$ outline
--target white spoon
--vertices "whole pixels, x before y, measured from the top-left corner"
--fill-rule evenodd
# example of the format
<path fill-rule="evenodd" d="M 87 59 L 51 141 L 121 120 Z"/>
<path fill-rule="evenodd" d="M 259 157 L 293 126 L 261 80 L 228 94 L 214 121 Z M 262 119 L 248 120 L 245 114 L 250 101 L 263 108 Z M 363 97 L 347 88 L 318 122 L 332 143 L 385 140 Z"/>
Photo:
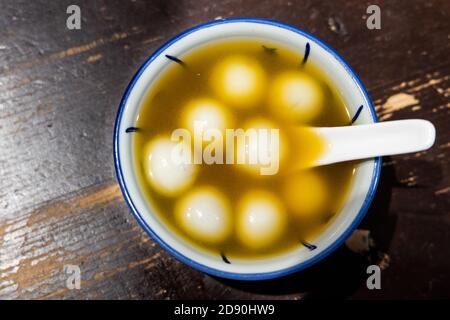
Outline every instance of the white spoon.
<path fill-rule="evenodd" d="M 433 124 L 426 120 L 416 119 L 406 120 L 391 121 L 372 124 L 340 127 L 330 127 L 312 128 L 325 142 L 326 146 L 320 157 L 314 161 L 313 166 L 325 165 L 345 161 L 370 158 L 380 156 L 393 155 L 416 152 L 428 149 L 434 144 L 435 138 L 435 128 Z"/>

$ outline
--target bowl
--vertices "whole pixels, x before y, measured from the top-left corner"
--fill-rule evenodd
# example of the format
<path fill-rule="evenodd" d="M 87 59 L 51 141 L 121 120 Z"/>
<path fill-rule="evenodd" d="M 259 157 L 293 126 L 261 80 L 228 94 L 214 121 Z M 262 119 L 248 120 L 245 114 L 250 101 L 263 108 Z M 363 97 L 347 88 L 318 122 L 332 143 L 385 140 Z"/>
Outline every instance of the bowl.
<path fill-rule="evenodd" d="M 271 20 L 255 18 L 234 18 L 217 20 L 199 25 L 187 30 L 168 41 L 152 54 L 137 71 L 126 89 L 119 106 L 114 129 L 114 158 L 117 177 L 125 199 L 137 221 L 148 234 L 167 251 L 182 262 L 194 268 L 215 276 L 239 280 L 261 280 L 281 277 L 301 270 L 318 262 L 339 247 L 358 225 L 366 213 L 373 199 L 380 175 L 381 159 L 377 158 L 361 161 L 357 165 L 349 194 L 346 203 L 326 229 L 310 243 L 306 243 L 287 253 L 265 259 L 225 259 L 219 254 L 213 254 L 194 247 L 172 232 L 165 226 L 146 199 L 139 186 L 134 166 L 132 147 L 133 128 L 142 101 L 152 84 L 169 64 L 173 63 L 173 57 L 181 56 L 186 52 L 198 46 L 213 41 L 233 37 L 242 37 L 263 39 L 282 43 L 293 50 L 303 53 L 304 61 L 312 61 L 321 68 L 340 93 L 352 117 L 352 125 L 365 124 L 377 122 L 375 110 L 365 88 L 356 74 L 337 52 L 316 37 L 291 25 Z"/>

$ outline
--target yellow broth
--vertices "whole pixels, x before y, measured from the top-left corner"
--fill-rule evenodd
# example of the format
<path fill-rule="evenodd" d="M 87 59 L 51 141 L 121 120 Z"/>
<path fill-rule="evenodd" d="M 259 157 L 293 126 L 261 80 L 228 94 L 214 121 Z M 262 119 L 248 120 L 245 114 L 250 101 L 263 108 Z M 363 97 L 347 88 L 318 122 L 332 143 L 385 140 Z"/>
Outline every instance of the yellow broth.
<path fill-rule="evenodd" d="M 349 191 L 356 163 L 348 162 L 291 172 L 282 164 L 278 174 L 258 177 L 237 169 L 237 165 L 221 164 L 201 164 L 198 175 L 193 185 L 179 195 L 172 197 L 162 195 L 152 188 L 146 179 L 143 166 L 145 145 L 156 137 L 163 135 L 169 136 L 175 128 L 179 128 L 184 106 L 191 100 L 198 97 L 209 97 L 217 99 L 209 84 L 211 71 L 218 62 L 231 55 L 237 54 L 249 57 L 260 64 L 268 75 L 269 83 L 272 78 L 283 71 L 302 71 L 313 77 L 320 84 L 325 96 L 324 108 L 319 115 L 306 125 L 311 126 L 348 126 L 351 120 L 348 112 L 337 90 L 327 78 L 325 71 L 314 65 L 309 61 L 302 67 L 303 52 L 295 52 L 277 43 L 271 43 L 263 40 L 235 38 L 207 44 L 196 48 L 178 57 L 184 62 L 184 66 L 174 61 L 162 72 L 148 90 L 142 102 L 135 125 L 139 130 L 133 133 L 133 154 L 136 173 L 140 187 L 148 202 L 161 220 L 172 232 L 197 248 L 216 254 L 224 253 L 230 259 L 237 258 L 259 258 L 281 254 L 307 243 L 314 243 L 314 238 L 323 231 L 343 205 Z M 291 196 L 299 194 L 298 201 L 308 201 L 316 196 L 313 190 L 295 190 L 304 187 L 295 183 L 296 175 L 300 180 L 305 172 L 311 172 L 323 180 L 328 196 L 319 211 L 306 218 L 299 216 L 287 209 L 288 222 L 282 236 L 271 245 L 261 249 L 248 248 L 241 243 L 234 233 L 222 244 L 211 244 L 194 239 L 187 234 L 178 226 L 174 216 L 175 205 L 188 191 L 200 186 L 213 186 L 222 192 L 229 200 L 234 220 L 240 197 L 246 192 L 256 188 L 268 191 L 284 201 L 286 188 L 292 187 Z M 325 147 L 324 142 L 300 123 L 293 123 L 274 116 L 267 106 L 267 98 L 263 97 L 260 104 L 255 108 L 249 109 L 227 108 L 235 120 L 234 127 L 239 128 L 247 121 L 256 117 L 263 117 L 272 121 L 278 125 L 288 144 L 289 154 L 287 162 L 303 163 L 304 167 L 318 157 Z"/>

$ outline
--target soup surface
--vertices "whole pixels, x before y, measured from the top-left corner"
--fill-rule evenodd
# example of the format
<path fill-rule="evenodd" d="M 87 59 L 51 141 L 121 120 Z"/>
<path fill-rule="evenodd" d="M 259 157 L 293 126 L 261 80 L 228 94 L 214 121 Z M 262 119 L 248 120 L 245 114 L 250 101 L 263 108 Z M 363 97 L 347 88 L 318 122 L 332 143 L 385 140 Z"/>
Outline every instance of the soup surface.
<path fill-rule="evenodd" d="M 313 244 L 315 239 L 342 207 L 350 187 L 356 163 L 350 162 L 312 168 L 308 167 L 327 145 L 307 127 L 314 126 L 349 126 L 350 116 L 337 90 L 327 78 L 326 73 L 310 61 L 302 64 L 304 52 L 296 52 L 277 43 L 254 39 L 231 38 L 203 45 L 172 59 L 149 89 L 142 103 L 135 125 L 138 130 L 133 133 L 133 149 L 136 174 L 143 194 L 160 219 L 172 232 L 199 249 L 224 255 L 228 258 L 258 258 L 280 254 L 298 247 Z M 269 174 L 261 174 L 261 164 L 237 163 L 238 154 L 247 154 L 265 147 L 261 144 L 235 140 L 232 149 L 223 148 L 222 154 L 210 146 L 213 141 L 216 147 L 227 146 L 225 129 L 247 128 L 277 129 L 279 150 L 273 149 L 279 162 Z M 203 162 L 197 164 L 172 165 L 168 159 L 171 134 L 178 128 L 187 129 L 193 139 L 185 143 L 193 154 L 187 154 L 191 161 L 196 153 Z M 231 149 L 234 153 L 231 163 L 206 163 L 202 156 L 209 146 L 210 155 L 225 159 Z M 223 134 L 223 139 L 203 139 L 203 131 L 194 132 L 194 123 L 202 128 L 214 128 Z"/>

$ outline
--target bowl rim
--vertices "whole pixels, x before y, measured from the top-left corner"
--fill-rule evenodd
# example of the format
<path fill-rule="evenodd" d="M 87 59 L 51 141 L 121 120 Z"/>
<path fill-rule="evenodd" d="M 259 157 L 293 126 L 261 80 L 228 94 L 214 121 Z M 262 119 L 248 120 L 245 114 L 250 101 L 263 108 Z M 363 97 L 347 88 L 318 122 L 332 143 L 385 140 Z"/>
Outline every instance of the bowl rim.
<path fill-rule="evenodd" d="M 373 159 L 374 163 L 370 186 L 362 205 L 358 213 L 350 225 L 341 234 L 338 238 L 321 252 L 311 258 L 287 268 L 268 272 L 256 273 L 243 273 L 222 271 L 202 264 L 195 261 L 173 248 L 161 239 L 144 220 L 136 208 L 132 200 L 125 183 L 121 166 L 119 154 L 119 128 L 123 112 L 129 96 L 136 83 L 144 71 L 151 63 L 156 58 L 167 48 L 180 39 L 198 30 L 211 26 L 229 23 L 246 22 L 269 25 L 282 28 L 297 33 L 314 42 L 330 53 L 344 68 L 354 80 L 368 104 L 368 108 L 370 112 L 373 122 L 378 122 L 376 111 L 365 87 L 356 73 L 344 59 L 330 46 L 315 36 L 303 30 L 289 24 L 270 19 L 247 17 L 239 18 L 228 18 L 211 21 L 194 26 L 178 34 L 163 44 L 147 58 L 134 75 L 128 85 L 121 99 L 115 120 L 113 138 L 113 151 L 115 170 L 119 185 L 126 202 L 138 223 L 146 232 L 155 241 L 165 250 L 177 259 L 191 267 L 214 276 L 236 280 L 250 280 L 254 281 L 265 280 L 282 277 L 297 272 L 310 266 L 320 261 L 340 247 L 360 223 L 366 214 L 374 198 L 379 180 L 381 168 L 381 157 L 377 157 Z"/>

